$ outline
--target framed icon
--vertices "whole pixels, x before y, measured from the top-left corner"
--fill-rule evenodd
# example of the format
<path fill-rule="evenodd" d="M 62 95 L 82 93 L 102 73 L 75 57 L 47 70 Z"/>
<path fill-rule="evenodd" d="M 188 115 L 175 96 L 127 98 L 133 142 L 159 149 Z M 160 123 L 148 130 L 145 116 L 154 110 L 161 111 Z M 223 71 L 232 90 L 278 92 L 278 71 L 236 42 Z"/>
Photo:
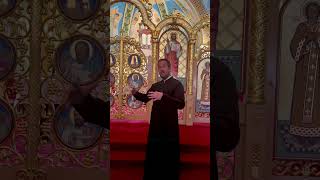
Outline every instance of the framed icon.
<path fill-rule="evenodd" d="M 131 68 L 136 68 L 140 67 L 141 63 L 141 59 L 139 55 L 135 54 L 133 54 L 129 56 L 128 59 L 128 63 Z"/>
<path fill-rule="evenodd" d="M 127 98 L 127 104 L 130 108 L 135 109 L 137 109 L 141 107 L 143 103 L 142 102 L 137 100 L 133 95 L 129 95 Z"/>
<path fill-rule="evenodd" d="M 129 75 L 127 81 L 128 79 L 128 82 L 129 86 L 135 89 L 137 89 L 141 88 L 142 84 L 143 86 L 144 80 L 144 79 L 142 75 L 138 73 L 133 73 Z"/>
<path fill-rule="evenodd" d="M 69 148 L 76 150 L 82 150 L 87 149 L 93 146 L 97 143 L 103 132 L 103 128 L 99 126 L 89 123 L 85 122 L 81 115 L 72 107 L 63 106 L 58 110 L 54 120 L 54 127 L 55 133 L 61 143 Z"/>
<path fill-rule="evenodd" d="M 101 4 L 101 1 L 99 0 L 58 0 L 58 6 L 63 15 L 69 19 L 73 21 L 85 21 L 90 19 L 94 17 L 98 11 L 99 8 Z"/>
<path fill-rule="evenodd" d="M 0 80 L 1 80 L 5 78 L 15 69 L 16 63 L 16 52 L 14 47 L 10 41 L 5 37 L 1 35 L 0 36 Z"/>
<path fill-rule="evenodd" d="M 13 113 L 10 109 L 8 105 L 3 101 L 0 100 L 0 144 L 6 139 L 10 136 L 12 130 L 14 125 L 13 121 L 14 117 Z"/>
<path fill-rule="evenodd" d="M 104 75 L 105 67 L 105 55 L 103 47 L 101 46 L 99 42 L 89 36 L 85 35 L 78 35 L 68 39 L 58 47 L 56 54 L 56 66 L 60 75 L 67 81 L 72 84 L 79 85 L 85 85 L 94 82 Z"/>

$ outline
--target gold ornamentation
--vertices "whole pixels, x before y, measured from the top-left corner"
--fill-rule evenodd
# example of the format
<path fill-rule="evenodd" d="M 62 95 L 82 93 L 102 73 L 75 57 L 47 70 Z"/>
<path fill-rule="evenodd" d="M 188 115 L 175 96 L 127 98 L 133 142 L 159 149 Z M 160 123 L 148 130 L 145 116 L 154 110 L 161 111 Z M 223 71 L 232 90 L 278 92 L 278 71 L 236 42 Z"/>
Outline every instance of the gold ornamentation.
<path fill-rule="evenodd" d="M 123 108 L 127 101 L 127 97 L 126 92 L 123 92 L 128 88 L 125 88 L 125 87 L 127 83 L 127 78 L 131 73 L 135 72 L 140 74 L 145 78 L 146 82 L 148 82 L 147 75 L 148 77 L 147 64 L 147 60 L 142 50 L 140 43 L 133 38 L 131 38 L 127 36 L 117 36 L 111 38 L 111 45 L 114 46 L 116 45 L 120 47 L 118 51 L 112 50 L 111 52 L 117 57 L 119 57 L 118 62 L 119 60 L 119 66 L 112 67 L 112 71 L 115 71 L 115 69 L 118 69 L 118 80 L 120 81 L 117 81 L 118 87 L 118 94 L 117 92 L 119 103 L 119 108 L 114 116 L 115 118 L 120 119 L 125 119 L 129 117 L 126 114 L 128 113 L 124 111 L 124 108 Z M 128 63 L 128 59 L 131 54 L 137 54 L 141 59 L 141 64 L 138 68 L 132 69 Z M 144 84 L 142 88 L 147 88 L 145 87 L 149 85 L 147 84 L 148 83 Z M 150 108 L 148 105 L 146 109 Z"/>
<path fill-rule="evenodd" d="M 155 26 L 153 22 L 151 21 L 152 13 L 152 7 L 150 10 L 150 5 L 146 4 L 146 5 L 141 2 L 142 1 L 136 0 L 113 0 L 112 2 L 111 0 L 111 5 L 112 5 L 119 2 L 125 2 L 133 4 L 136 6 L 141 14 L 142 20 L 147 27 L 152 31 L 156 30 L 155 29 Z"/>
<path fill-rule="evenodd" d="M 173 15 L 169 16 L 165 19 L 163 20 L 157 25 L 155 30 L 159 32 L 165 27 L 169 25 L 179 26 L 183 27 L 183 28 L 188 34 L 189 36 L 191 33 L 191 31 L 193 27 L 191 26 L 189 22 L 188 22 L 184 19 L 176 15 Z"/>
<path fill-rule="evenodd" d="M 251 9 L 252 14 L 251 19 L 251 27 L 250 34 L 252 34 L 252 38 L 250 43 L 249 68 L 248 103 L 257 104 L 264 103 L 265 99 L 264 98 L 265 62 L 266 56 L 265 48 L 266 36 L 267 14 L 268 2 L 265 0 L 252 0 L 251 3 L 252 4 Z"/>

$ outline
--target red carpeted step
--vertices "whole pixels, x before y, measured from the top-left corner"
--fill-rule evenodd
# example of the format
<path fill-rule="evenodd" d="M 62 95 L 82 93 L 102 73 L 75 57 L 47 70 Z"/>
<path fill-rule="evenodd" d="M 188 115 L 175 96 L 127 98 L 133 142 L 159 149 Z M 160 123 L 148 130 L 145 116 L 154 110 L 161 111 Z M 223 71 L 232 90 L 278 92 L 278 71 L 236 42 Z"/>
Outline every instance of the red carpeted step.
<path fill-rule="evenodd" d="M 111 129 L 110 142 L 111 144 L 116 143 L 130 143 L 145 144 L 147 140 L 147 136 L 148 132 L 149 124 L 145 122 L 134 123 L 126 121 L 111 121 Z M 201 124 L 199 123 L 192 126 L 188 126 L 180 125 L 180 144 L 200 145 L 204 145 L 208 146 L 210 143 L 210 128 L 209 124 Z"/>
<path fill-rule="evenodd" d="M 145 155 L 145 151 L 149 124 L 144 122 L 135 123 L 119 121 L 117 122 L 111 122 L 111 163 L 111 180 L 141 180 L 143 173 L 143 166 Z M 193 126 L 180 126 L 181 160 L 182 163 L 181 168 L 181 180 L 195 180 L 193 179 L 209 180 L 210 174 L 210 140 L 209 136 L 210 132 L 208 124 L 196 124 Z"/>

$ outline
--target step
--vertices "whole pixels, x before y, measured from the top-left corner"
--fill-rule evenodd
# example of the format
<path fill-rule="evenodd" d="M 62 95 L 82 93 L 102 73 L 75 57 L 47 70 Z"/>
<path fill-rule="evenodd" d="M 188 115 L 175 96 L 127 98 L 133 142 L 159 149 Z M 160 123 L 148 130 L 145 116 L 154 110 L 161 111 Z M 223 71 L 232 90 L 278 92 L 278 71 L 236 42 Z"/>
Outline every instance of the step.
<path fill-rule="evenodd" d="M 143 168 L 144 164 L 144 160 L 112 160 L 111 158 L 110 163 L 110 167 L 113 168 L 124 168 L 122 169 L 131 168 L 139 168 L 137 167 Z M 184 169 L 193 169 L 210 168 L 210 163 L 204 164 L 204 163 L 186 162 L 181 162 L 181 168 Z"/>
<path fill-rule="evenodd" d="M 111 152 L 114 151 L 145 151 L 146 149 L 146 144 L 144 143 L 129 143 L 117 142 L 114 142 L 110 143 Z M 202 152 L 206 153 L 207 151 L 209 154 L 210 150 L 210 146 L 202 145 L 183 144 L 180 144 L 180 148 L 181 152 L 190 152 L 188 153 L 195 152 Z"/>
<path fill-rule="evenodd" d="M 132 166 L 129 168 L 122 166 L 112 166 L 114 165 L 111 161 L 111 179 L 114 180 L 141 180 L 143 175 L 144 170 L 143 167 L 139 166 Z M 196 167 L 189 167 L 191 168 L 186 167 L 182 167 L 181 170 L 181 174 L 180 179 L 183 180 L 196 180 L 194 179 L 203 180 L 209 180 L 210 178 L 210 168 L 209 166 L 207 167 L 198 168 Z"/>
<path fill-rule="evenodd" d="M 111 151 L 110 153 L 110 157 L 111 161 L 144 161 L 145 157 L 145 152 L 137 151 Z M 210 165 L 210 154 L 208 153 L 181 153 L 180 158 L 182 163 L 193 163 L 197 164 Z"/>

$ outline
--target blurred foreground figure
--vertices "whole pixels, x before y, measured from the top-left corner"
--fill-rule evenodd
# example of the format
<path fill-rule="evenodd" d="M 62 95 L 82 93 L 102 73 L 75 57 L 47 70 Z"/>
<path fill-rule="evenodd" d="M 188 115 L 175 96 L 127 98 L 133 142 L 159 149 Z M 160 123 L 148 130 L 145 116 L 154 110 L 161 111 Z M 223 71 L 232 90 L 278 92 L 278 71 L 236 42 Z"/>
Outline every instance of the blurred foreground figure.
<path fill-rule="evenodd" d="M 211 77 L 210 84 L 212 92 L 211 93 L 212 96 L 210 104 L 211 104 L 211 118 L 210 123 L 211 143 L 211 147 L 213 155 L 211 155 L 211 162 L 214 162 L 211 165 L 211 173 L 212 171 L 211 178 L 213 180 L 218 180 L 218 176 L 216 158 L 216 151 L 223 152 L 227 152 L 231 151 L 235 148 L 238 143 L 240 135 L 239 118 L 238 99 L 238 95 L 235 81 L 231 71 L 230 71 L 228 67 L 217 59 L 213 58 L 211 61 L 211 73 L 212 71 Z"/>
<path fill-rule="evenodd" d="M 86 87 L 76 87 L 70 92 L 69 97 L 67 104 L 68 103 L 73 106 L 76 110 L 83 118 L 85 121 L 104 127 L 102 128 L 110 129 L 110 103 L 104 101 L 98 98 L 96 98 L 90 95 L 91 90 L 96 86 L 92 85 L 92 86 Z"/>

